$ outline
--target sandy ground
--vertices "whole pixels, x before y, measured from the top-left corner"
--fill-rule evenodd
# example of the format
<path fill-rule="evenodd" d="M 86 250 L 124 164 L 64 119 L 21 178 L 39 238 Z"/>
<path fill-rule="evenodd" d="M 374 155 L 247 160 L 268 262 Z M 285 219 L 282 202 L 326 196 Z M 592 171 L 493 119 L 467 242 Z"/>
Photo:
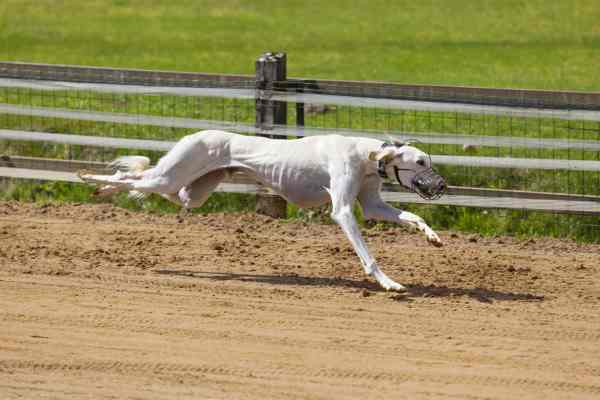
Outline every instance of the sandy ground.
<path fill-rule="evenodd" d="M 42 398 L 55 399 L 355 399 L 600 399 L 600 246 L 545 239 L 522 241 L 509 238 L 487 238 L 442 232 L 446 247 L 431 248 L 421 236 L 399 229 L 367 228 L 364 233 L 384 272 L 411 288 L 405 296 L 382 291 L 370 280 L 364 278 L 358 260 L 337 226 L 278 221 L 250 214 L 190 216 L 135 214 L 106 205 L 39 206 L 0 202 L 0 399 Z"/>

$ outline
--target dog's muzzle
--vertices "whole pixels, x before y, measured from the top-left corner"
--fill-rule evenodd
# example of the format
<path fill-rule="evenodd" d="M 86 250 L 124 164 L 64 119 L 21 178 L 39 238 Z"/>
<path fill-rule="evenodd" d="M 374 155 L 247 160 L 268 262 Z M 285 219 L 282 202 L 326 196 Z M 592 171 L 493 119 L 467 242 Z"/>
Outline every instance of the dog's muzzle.
<path fill-rule="evenodd" d="M 447 190 L 447 185 L 445 179 L 434 170 L 431 167 L 415 174 L 411 181 L 411 186 L 409 187 L 403 184 L 399 175 L 400 168 L 394 166 L 394 170 L 398 183 L 410 190 L 418 194 L 423 198 L 429 200 L 435 200 L 440 198 Z"/>

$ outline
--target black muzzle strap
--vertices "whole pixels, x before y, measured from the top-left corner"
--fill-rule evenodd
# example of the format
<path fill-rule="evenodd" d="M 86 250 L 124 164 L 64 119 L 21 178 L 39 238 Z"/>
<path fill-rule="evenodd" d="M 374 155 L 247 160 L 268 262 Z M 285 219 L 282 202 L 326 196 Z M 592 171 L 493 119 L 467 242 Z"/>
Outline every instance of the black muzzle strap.
<path fill-rule="evenodd" d="M 377 169 L 378 175 L 382 178 L 387 179 L 388 177 L 385 169 L 386 165 L 384 161 L 383 160 L 379 160 L 381 161 L 378 161 L 378 171 Z"/>

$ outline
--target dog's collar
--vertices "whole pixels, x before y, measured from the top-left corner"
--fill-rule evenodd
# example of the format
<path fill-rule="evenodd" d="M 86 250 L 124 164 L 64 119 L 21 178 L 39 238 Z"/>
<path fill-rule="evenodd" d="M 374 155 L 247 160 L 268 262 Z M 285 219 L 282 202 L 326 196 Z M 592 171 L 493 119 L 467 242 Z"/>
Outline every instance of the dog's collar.
<path fill-rule="evenodd" d="M 379 176 L 384 179 L 388 178 L 386 171 L 386 162 L 383 160 L 379 160 L 378 163 L 378 169 L 377 171 Z M 384 142 L 381 146 L 380 150 L 381 149 L 385 149 L 385 148 L 390 146 L 394 146 L 394 145 L 390 143 Z"/>
<path fill-rule="evenodd" d="M 385 170 L 385 166 L 386 166 L 385 162 L 383 160 L 379 160 L 381 161 L 378 161 L 378 171 L 377 169 L 378 174 L 380 177 L 385 179 L 387 178 L 387 174 Z"/>
<path fill-rule="evenodd" d="M 389 178 L 386 171 L 386 162 L 383 160 L 378 160 L 378 167 L 377 171 L 379 176 L 383 179 L 387 179 Z M 399 175 L 399 171 L 404 170 L 410 170 L 408 169 L 401 169 L 394 165 L 394 172 L 397 182 L 404 187 L 411 189 L 403 183 Z M 380 148 L 383 149 L 390 146 L 401 147 L 405 144 L 404 143 L 400 144 L 394 144 L 384 142 Z"/>

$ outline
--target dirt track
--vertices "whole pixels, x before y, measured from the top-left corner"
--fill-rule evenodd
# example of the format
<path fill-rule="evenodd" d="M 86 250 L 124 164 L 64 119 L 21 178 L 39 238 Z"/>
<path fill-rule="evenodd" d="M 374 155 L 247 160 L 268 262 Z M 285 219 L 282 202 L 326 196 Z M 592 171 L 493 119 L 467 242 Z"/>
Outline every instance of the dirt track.
<path fill-rule="evenodd" d="M 600 399 L 600 247 L 555 240 L 518 241 L 510 238 L 485 239 L 442 232 L 445 248 L 429 247 L 423 239 L 400 228 L 387 230 L 365 229 L 365 234 L 385 273 L 411 287 L 407 295 L 388 294 L 363 277 L 359 263 L 337 226 L 275 221 L 254 215 L 162 216 L 135 214 L 105 205 L 34 206 L 0 202 L 0 398 L 267 399 L 405 398 L 410 399 Z"/>

